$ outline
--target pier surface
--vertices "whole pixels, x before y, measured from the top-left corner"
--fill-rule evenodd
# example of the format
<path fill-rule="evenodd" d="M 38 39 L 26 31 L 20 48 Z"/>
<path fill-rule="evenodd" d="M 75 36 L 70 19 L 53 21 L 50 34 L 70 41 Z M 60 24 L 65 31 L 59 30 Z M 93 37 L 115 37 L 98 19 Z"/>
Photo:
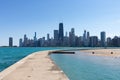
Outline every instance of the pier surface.
<path fill-rule="evenodd" d="M 19 61 L 13 65 L 6 69 L 0 73 L 0 80 L 69 80 L 68 78 L 60 68 L 56 65 L 54 63 L 51 59 L 49 55 L 49 51 L 40 51 L 42 52 L 38 52 L 31 54 L 28 56 Z"/>
<path fill-rule="evenodd" d="M 93 50 L 81 50 L 81 52 L 84 52 L 88 54 L 89 55 L 96 56 L 100 56 L 113 57 L 120 57 L 120 49 L 95 49 Z"/>

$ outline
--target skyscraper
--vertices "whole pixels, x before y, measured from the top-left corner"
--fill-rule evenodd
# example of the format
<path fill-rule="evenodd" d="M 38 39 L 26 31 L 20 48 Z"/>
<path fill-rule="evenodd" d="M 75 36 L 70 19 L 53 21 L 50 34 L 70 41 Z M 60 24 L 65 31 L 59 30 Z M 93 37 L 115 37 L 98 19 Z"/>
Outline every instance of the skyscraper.
<path fill-rule="evenodd" d="M 35 36 L 37 35 L 35 31 L 34 40 L 35 41 L 37 41 L 37 37 Z"/>
<path fill-rule="evenodd" d="M 59 23 L 59 44 L 60 46 L 63 45 L 64 35 L 63 23 Z"/>
<path fill-rule="evenodd" d="M 91 36 L 90 39 L 90 47 L 97 47 L 98 45 L 98 37 L 96 36 Z"/>
<path fill-rule="evenodd" d="M 83 39 L 83 45 L 86 46 L 87 46 L 87 39 L 86 30 L 84 30 Z"/>
<path fill-rule="evenodd" d="M 23 46 L 22 43 L 23 45 L 22 40 L 23 39 L 19 39 L 19 47 L 21 47 Z"/>
<path fill-rule="evenodd" d="M 34 47 L 37 47 L 37 36 L 36 38 L 37 35 L 35 31 L 34 40 Z"/>
<path fill-rule="evenodd" d="M 54 30 L 54 40 L 55 46 L 58 45 L 59 31 L 58 30 Z"/>
<path fill-rule="evenodd" d="M 75 32 L 74 28 L 71 28 L 71 32 L 69 34 L 69 43 L 71 47 L 74 47 L 75 45 Z"/>
<path fill-rule="evenodd" d="M 41 46 L 44 47 L 45 47 L 45 37 L 43 37 L 41 42 Z"/>
<path fill-rule="evenodd" d="M 26 33 L 24 36 L 24 42 L 23 46 L 26 47 L 27 47 L 27 45 L 28 39 Z"/>
<path fill-rule="evenodd" d="M 112 46 L 112 40 L 109 36 L 107 39 L 107 46 Z"/>
<path fill-rule="evenodd" d="M 9 37 L 9 47 L 13 47 L 13 38 L 11 37 Z"/>
<path fill-rule="evenodd" d="M 69 36 L 68 35 L 67 31 L 65 34 L 65 37 Z"/>
<path fill-rule="evenodd" d="M 75 29 L 73 28 L 71 28 L 71 32 L 74 36 L 75 34 Z"/>
<path fill-rule="evenodd" d="M 50 34 L 47 34 L 47 41 L 51 40 L 50 39 Z"/>
<path fill-rule="evenodd" d="M 69 40 L 68 33 L 66 31 L 64 38 L 64 44 L 63 42 L 64 46 L 69 46 Z"/>
<path fill-rule="evenodd" d="M 58 30 L 54 30 L 54 40 L 58 40 L 59 36 L 59 31 Z"/>
<path fill-rule="evenodd" d="M 106 39 L 106 34 L 103 30 L 103 32 L 101 32 L 100 36 L 101 34 L 101 47 L 105 47 L 106 45 L 105 41 Z"/>
<path fill-rule="evenodd" d="M 84 30 L 83 39 L 85 42 L 86 38 L 86 30 Z"/>
<path fill-rule="evenodd" d="M 46 46 L 50 46 L 50 41 L 51 43 L 50 38 L 50 34 L 48 32 L 47 37 Z"/>
<path fill-rule="evenodd" d="M 90 35 L 88 31 L 87 34 L 87 39 L 89 39 Z"/>
<path fill-rule="evenodd" d="M 89 46 L 90 38 L 90 34 L 91 33 L 87 32 L 87 46 Z"/>

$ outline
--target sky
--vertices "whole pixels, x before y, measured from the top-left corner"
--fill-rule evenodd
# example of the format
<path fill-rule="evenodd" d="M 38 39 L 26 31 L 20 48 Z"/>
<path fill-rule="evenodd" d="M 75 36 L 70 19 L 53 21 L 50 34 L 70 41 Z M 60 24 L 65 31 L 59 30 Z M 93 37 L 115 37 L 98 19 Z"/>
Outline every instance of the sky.
<path fill-rule="evenodd" d="M 22 38 L 23 38 L 24 34 L 28 35 L 26 36 L 32 39 L 34 35 L 34 32 L 37 32 L 37 38 L 39 38 L 45 36 L 45 38 L 48 32 L 52 38 L 53 36 L 53 31 L 54 29 L 58 29 L 60 21 L 61 22 L 63 22 L 64 26 L 64 32 L 68 32 L 72 29 L 70 28 L 75 28 L 75 34 L 79 36 L 82 36 L 84 31 L 85 30 L 89 31 L 91 36 L 96 36 L 100 37 L 100 33 L 101 31 L 105 31 L 106 32 L 106 36 L 109 37 L 120 36 L 120 0 L 0 0 L 0 46 L 8 46 L 9 37 L 13 37 L 14 43 L 14 45 L 18 45 L 19 43 L 19 39 Z"/>

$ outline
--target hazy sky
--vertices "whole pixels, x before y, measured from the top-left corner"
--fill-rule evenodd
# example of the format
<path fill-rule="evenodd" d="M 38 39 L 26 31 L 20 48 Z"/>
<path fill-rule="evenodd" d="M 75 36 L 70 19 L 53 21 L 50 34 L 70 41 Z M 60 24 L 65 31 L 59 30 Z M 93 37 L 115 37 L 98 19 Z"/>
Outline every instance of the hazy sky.
<path fill-rule="evenodd" d="M 47 33 L 50 33 L 50 36 L 53 37 L 53 31 L 54 29 L 58 29 L 59 22 L 63 22 L 64 24 L 64 31 L 70 31 L 71 28 L 75 28 L 75 33 L 80 36 L 81 35 L 83 35 L 84 28 L 85 29 L 88 31 L 90 31 L 90 35 L 97 35 L 99 38 L 101 30 L 102 31 L 106 31 L 107 36 L 108 36 L 112 37 L 116 35 L 119 36 L 120 34 L 120 0 L 0 0 L 0 45 L 8 45 L 8 39 L 9 37 L 13 37 L 14 39 L 14 45 L 18 44 L 19 42 L 19 38 L 23 38 L 23 35 L 26 34 L 29 38 L 33 38 L 34 34 L 34 32 L 37 32 L 37 37 L 41 37 L 46 36 Z"/>

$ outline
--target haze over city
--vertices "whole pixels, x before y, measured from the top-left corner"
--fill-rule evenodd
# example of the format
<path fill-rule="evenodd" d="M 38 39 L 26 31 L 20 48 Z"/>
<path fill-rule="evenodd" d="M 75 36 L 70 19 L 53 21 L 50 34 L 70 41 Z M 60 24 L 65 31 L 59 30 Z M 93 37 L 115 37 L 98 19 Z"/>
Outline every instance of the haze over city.
<path fill-rule="evenodd" d="M 72 29 L 70 28 L 75 28 L 75 34 L 79 36 L 83 35 L 83 33 L 85 29 L 90 32 L 90 36 L 91 35 L 100 37 L 100 32 L 105 30 L 107 38 L 108 37 L 114 37 L 115 35 L 119 36 L 120 34 L 119 30 L 120 30 L 120 5 L 119 6 L 120 2 L 119 0 L 72 0 L 62 0 L 58 1 L 54 0 L 50 1 L 51 0 L 18 0 L 0 0 L 0 11 L 1 9 L 0 18 L 0 46 L 7 45 L 8 45 L 9 36 L 14 38 L 14 45 L 18 45 L 19 43 L 19 39 L 24 37 L 22 36 L 26 33 L 29 38 L 33 38 L 34 34 L 34 32 L 37 32 L 37 38 L 45 36 L 45 38 L 48 32 L 50 35 L 50 37 L 53 37 L 53 31 L 54 29 L 58 29 L 58 23 L 63 22 L 64 24 L 64 32 L 68 32 Z"/>

